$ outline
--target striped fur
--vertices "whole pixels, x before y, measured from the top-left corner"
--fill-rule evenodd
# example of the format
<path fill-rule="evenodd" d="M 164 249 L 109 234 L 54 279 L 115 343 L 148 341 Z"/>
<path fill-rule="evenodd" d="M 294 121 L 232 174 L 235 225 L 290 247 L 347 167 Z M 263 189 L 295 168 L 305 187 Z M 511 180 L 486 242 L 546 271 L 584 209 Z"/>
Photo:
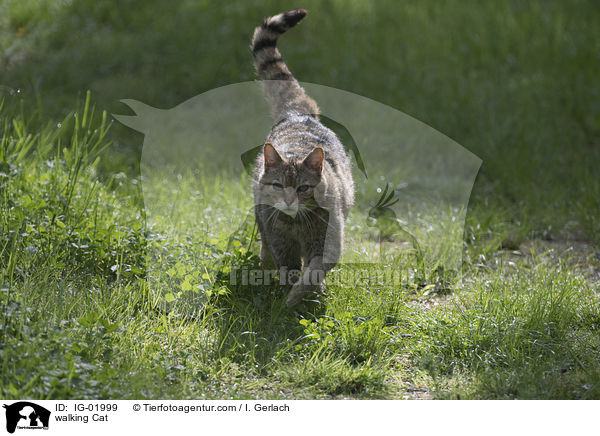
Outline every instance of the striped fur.
<path fill-rule="evenodd" d="M 276 122 L 295 114 L 302 114 L 311 115 L 318 118 L 319 109 L 315 101 L 306 95 L 305 91 L 300 86 L 285 64 L 277 47 L 277 41 L 278 37 L 294 26 L 306 16 L 307 10 L 297 9 L 266 18 L 260 26 L 256 27 L 252 38 L 251 49 L 258 77 L 263 83 L 263 87 L 267 98 L 271 104 L 273 117 Z"/>

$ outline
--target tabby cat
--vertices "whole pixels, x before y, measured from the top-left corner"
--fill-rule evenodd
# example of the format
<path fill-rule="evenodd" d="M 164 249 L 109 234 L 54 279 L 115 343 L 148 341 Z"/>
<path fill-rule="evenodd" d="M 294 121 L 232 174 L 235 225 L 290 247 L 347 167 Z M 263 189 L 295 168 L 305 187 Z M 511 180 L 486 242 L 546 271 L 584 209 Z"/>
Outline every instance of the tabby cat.
<path fill-rule="evenodd" d="M 258 156 L 254 172 L 254 194 L 255 216 L 261 236 L 261 262 L 264 266 L 274 264 L 279 271 L 280 282 L 285 283 L 287 277 L 297 276 L 286 300 L 287 307 L 293 307 L 319 289 L 326 274 L 339 260 L 343 245 L 344 221 L 354 200 L 354 188 L 349 157 L 335 133 L 319 122 L 319 110 L 315 101 L 308 96 L 287 68 L 276 46 L 277 38 L 304 18 L 307 11 L 299 9 L 272 16 L 255 29 L 251 45 L 255 68 L 271 107 L 275 123 L 267 137 L 262 152 Z"/>

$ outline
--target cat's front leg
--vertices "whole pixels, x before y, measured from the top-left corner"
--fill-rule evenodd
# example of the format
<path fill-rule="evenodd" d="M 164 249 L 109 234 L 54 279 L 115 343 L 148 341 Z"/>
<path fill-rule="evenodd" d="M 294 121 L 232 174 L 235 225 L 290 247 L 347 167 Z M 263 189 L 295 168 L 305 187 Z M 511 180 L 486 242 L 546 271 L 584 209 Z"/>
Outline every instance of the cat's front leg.
<path fill-rule="evenodd" d="M 307 259 L 308 261 L 305 265 L 300 280 L 293 285 L 289 293 L 286 301 L 286 305 L 291 308 L 298 304 L 305 298 L 319 291 L 326 274 L 330 270 L 336 265 L 341 255 L 343 242 L 343 218 L 339 215 L 331 214 L 324 239 L 317 238 L 310 244 L 306 244 L 310 247 L 308 250 L 310 254 Z"/>
<path fill-rule="evenodd" d="M 262 242 L 261 240 L 260 259 L 260 263 L 261 267 L 265 269 L 273 267 L 275 264 L 273 257 L 266 243 L 267 242 L 263 240 Z"/>
<path fill-rule="evenodd" d="M 326 253 L 328 256 L 318 255 L 311 258 L 305 267 L 300 278 L 292 287 L 289 293 L 285 304 L 290 308 L 294 307 L 304 299 L 318 292 L 321 288 L 323 282 L 328 271 L 332 269 L 338 261 L 341 250 L 341 241 L 335 249 Z"/>
<path fill-rule="evenodd" d="M 306 265 L 300 278 L 292 287 L 289 293 L 286 301 L 286 305 L 291 308 L 300 303 L 304 298 L 314 294 L 319 290 L 326 274 L 326 269 L 323 263 L 323 256 L 318 256 L 312 258 L 307 266 Z"/>
<path fill-rule="evenodd" d="M 299 244 L 295 241 L 287 237 L 274 234 L 269 239 L 268 251 L 271 255 L 275 266 L 278 269 L 281 283 L 284 284 L 288 283 L 289 279 L 295 275 L 300 273 L 302 267 L 302 263 Z"/>

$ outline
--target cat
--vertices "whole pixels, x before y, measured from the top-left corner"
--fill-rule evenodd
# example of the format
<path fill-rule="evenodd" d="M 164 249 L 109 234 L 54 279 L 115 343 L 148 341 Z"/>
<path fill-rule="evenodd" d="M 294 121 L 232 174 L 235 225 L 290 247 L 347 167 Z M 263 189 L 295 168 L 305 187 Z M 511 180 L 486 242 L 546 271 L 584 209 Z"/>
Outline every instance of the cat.
<path fill-rule="evenodd" d="M 256 160 L 253 175 L 254 212 L 261 239 L 260 259 L 263 266 L 274 264 L 279 271 L 280 283 L 285 282 L 286 275 L 298 274 L 299 278 L 292 286 L 286 300 L 287 307 L 293 307 L 319 290 L 327 272 L 337 264 L 343 250 L 344 222 L 354 201 L 354 185 L 349 157 L 335 133 L 320 123 L 318 105 L 304 90 L 287 68 L 276 45 L 278 37 L 294 26 L 307 15 L 307 10 L 297 9 L 266 18 L 262 24 L 255 28 L 251 48 L 257 75 L 262 84 L 265 95 L 271 107 L 274 124 Z"/>

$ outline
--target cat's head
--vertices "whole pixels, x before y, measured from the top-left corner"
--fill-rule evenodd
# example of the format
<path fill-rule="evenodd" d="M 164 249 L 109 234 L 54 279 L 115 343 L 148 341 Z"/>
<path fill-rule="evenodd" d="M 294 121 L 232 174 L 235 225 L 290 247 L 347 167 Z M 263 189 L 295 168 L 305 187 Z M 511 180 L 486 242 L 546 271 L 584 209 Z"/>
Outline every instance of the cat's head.
<path fill-rule="evenodd" d="M 318 196 L 317 192 L 322 182 L 322 175 L 324 155 L 323 149 L 319 147 L 315 148 L 303 158 L 290 157 L 289 159 L 283 158 L 269 142 L 263 146 L 264 172 L 259 182 L 260 203 L 273 207 L 291 217 L 295 218 L 299 211 L 317 208 L 318 204 L 315 198 Z"/>

